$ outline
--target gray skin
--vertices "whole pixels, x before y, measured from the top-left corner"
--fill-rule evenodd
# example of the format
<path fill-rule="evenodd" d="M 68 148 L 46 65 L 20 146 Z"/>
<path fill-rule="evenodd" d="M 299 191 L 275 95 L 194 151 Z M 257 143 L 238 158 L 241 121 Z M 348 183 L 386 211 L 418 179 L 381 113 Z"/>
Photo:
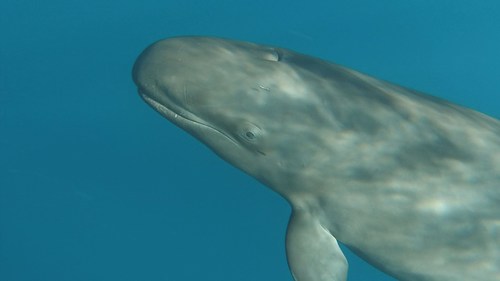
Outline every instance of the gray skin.
<path fill-rule="evenodd" d="M 293 207 L 287 232 L 286 243 L 288 262 L 295 281 L 343 281 L 347 279 L 347 262 L 336 241 L 341 241 L 366 261 L 395 278 L 405 281 L 500 281 L 500 121 L 481 113 L 379 80 L 341 66 L 284 49 L 216 38 L 196 37 L 179 37 L 156 42 L 141 54 L 134 65 L 133 77 L 141 97 L 160 114 L 204 143 L 222 158 L 260 181 L 284 197 Z"/>

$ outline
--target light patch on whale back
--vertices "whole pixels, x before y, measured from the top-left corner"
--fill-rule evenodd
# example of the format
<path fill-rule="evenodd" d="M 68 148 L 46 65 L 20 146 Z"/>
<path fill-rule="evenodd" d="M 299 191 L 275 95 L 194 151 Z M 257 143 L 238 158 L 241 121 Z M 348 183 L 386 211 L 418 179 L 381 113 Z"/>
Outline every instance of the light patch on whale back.
<path fill-rule="evenodd" d="M 298 73 L 291 68 L 287 67 L 278 71 L 277 71 L 272 75 L 267 76 L 265 80 L 261 83 L 264 85 L 268 85 L 269 89 L 285 95 L 291 99 L 296 101 L 301 100 L 306 100 L 309 102 L 316 97 L 311 93 L 311 89 L 308 87 L 308 83 L 305 83 Z"/>

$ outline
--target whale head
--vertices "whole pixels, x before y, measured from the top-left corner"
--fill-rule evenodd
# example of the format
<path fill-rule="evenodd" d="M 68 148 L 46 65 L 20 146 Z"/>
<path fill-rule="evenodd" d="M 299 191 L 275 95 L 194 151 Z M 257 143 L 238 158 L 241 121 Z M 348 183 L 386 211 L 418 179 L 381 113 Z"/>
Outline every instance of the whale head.
<path fill-rule="evenodd" d="M 273 188 L 273 178 L 280 178 L 280 185 L 283 185 L 284 173 L 290 174 L 290 181 L 301 172 L 309 159 L 316 157 L 318 142 L 308 142 L 310 127 L 325 123 L 324 116 L 316 110 L 319 101 L 293 67 L 282 61 L 294 54 L 286 50 L 249 43 L 212 38 L 194 37 L 180 37 L 159 41 L 148 47 L 138 58 L 133 69 L 133 77 L 141 97 L 160 114 L 204 143 L 225 160 Z"/>

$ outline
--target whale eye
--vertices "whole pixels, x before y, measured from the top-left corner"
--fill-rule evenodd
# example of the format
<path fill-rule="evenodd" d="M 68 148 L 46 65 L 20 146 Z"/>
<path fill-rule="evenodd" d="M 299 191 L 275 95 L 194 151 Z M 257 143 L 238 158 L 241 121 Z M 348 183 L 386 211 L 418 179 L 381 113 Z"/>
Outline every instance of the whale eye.
<path fill-rule="evenodd" d="M 255 138 L 255 134 L 253 133 L 254 132 L 248 131 L 245 133 L 245 137 L 250 140 L 253 140 Z"/>
<path fill-rule="evenodd" d="M 238 136 L 246 142 L 250 143 L 254 143 L 258 141 L 262 134 L 262 130 L 257 126 L 253 124 L 246 122 L 239 128 Z"/>

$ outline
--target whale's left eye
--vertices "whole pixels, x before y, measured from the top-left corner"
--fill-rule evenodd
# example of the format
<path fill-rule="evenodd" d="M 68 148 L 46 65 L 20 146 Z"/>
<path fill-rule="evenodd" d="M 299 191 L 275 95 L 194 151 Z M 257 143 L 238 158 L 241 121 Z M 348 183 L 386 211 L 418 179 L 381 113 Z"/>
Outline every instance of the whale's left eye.
<path fill-rule="evenodd" d="M 257 126 L 251 123 L 246 122 L 239 128 L 238 132 L 238 136 L 243 140 L 248 143 L 256 143 L 260 138 L 262 134 L 262 130 Z"/>
<path fill-rule="evenodd" d="M 248 140 L 252 140 L 256 137 L 254 133 L 251 131 L 247 131 L 246 133 L 245 131 L 245 136 Z"/>

